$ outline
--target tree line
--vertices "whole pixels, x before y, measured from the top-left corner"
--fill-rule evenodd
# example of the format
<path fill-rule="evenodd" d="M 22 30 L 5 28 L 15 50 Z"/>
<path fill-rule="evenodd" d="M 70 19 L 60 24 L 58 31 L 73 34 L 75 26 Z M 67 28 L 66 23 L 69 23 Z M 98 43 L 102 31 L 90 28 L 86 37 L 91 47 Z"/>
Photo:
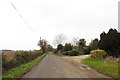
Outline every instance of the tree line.
<path fill-rule="evenodd" d="M 79 54 L 78 55 L 82 53 L 83 54 L 90 54 L 90 51 L 94 50 L 99 49 L 105 50 L 109 56 L 117 57 L 119 56 L 120 48 L 120 34 L 116 29 L 112 29 L 111 27 L 107 33 L 103 32 L 100 35 L 100 40 L 96 38 L 92 40 L 89 44 L 90 45 L 86 45 L 86 40 L 83 38 L 79 39 L 77 38 L 73 38 L 73 44 L 71 43 L 65 43 L 65 45 L 63 45 L 64 41 L 64 37 L 65 38 L 63 34 L 60 34 L 56 36 L 55 40 L 54 41 L 56 45 L 57 43 L 57 47 L 56 49 L 52 49 L 54 48 L 49 44 L 48 44 L 46 40 L 40 38 L 40 40 L 38 44 L 38 45 L 42 48 L 40 49 L 44 51 L 42 52 L 53 51 L 56 53 L 58 53 L 58 52 L 62 54 L 66 53 L 65 52 L 67 53 L 69 51 L 73 51 L 71 52 L 69 52 L 73 55 L 74 52 L 75 55 L 75 52 Z"/>

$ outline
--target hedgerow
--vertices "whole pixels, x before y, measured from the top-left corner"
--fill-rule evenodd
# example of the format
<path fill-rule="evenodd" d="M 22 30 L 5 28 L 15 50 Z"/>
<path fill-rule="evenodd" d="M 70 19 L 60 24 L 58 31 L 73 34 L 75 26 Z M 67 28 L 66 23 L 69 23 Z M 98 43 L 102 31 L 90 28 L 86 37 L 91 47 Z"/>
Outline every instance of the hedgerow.
<path fill-rule="evenodd" d="M 75 56 L 82 55 L 84 53 L 78 50 L 74 49 L 71 51 L 67 51 L 63 52 L 63 55 Z"/>
<path fill-rule="evenodd" d="M 7 60 L 8 56 L 6 56 L 3 52 L 2 57 L 2 72 L 5 73 L 9 70 L 13 68 L 17 67 L 21 65 L 31 61 L 38 57 L 38 56 L 42 55 L 42 52 L 40 51 L 16 51 L 14 56 L 11 60 Z"/>

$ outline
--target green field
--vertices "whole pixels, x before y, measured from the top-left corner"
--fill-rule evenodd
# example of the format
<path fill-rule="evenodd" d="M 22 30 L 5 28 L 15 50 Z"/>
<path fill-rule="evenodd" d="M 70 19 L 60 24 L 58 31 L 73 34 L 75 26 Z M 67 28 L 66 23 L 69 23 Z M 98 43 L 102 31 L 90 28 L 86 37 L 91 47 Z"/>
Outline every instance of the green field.
<path fill-rule="evenodd" d="M 114 78 L 118 78 L 118 64 L 116 60 L 116 62 L 114 61 L 103 60 L 91 59 L 85 59 L 81 61 L 83 62 L 82 63 L 86 64 L 91 67 L 98 71 L 99 72 Z"/>
<path fill-rule="evenodd" d="M 32 61 L 27 63 L 28 64 L 24 64 L 18 67 L 14 68 L 10 70 L 5 74 L 3 74 L 2 78 L 5 80 L 7 78 L 18 78 L 24 74 L 24 73 L 28 71 L 41 60 L 41 58 L 45 56 L 47 54 L 44 54 L 38 57 Z"/>

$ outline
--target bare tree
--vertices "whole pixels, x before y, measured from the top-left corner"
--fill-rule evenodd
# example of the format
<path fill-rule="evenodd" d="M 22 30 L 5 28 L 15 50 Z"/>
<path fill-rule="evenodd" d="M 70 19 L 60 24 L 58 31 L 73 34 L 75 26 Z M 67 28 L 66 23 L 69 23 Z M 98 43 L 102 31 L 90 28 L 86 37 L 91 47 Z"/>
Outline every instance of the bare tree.
<path fill-rule="evenodd" d="M 78 44 L 79 38 L 78 37 L 74 37 L 72 42 L 73 46 L 77 46 Z"/>
<path fill-rule="evenodd" d="M 64 44 L 65 38 L 66 37 L 62 34 L 57 34 L 59 35 L 56 35 L 53 43 L 56 44 L 54 45 Z"/>

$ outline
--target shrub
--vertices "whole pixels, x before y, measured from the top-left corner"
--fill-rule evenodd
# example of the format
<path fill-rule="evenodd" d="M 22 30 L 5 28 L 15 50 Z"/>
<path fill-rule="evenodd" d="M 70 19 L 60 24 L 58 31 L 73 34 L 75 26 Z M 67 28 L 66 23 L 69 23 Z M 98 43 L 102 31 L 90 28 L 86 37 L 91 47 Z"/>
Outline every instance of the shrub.
<path fill-rule="evenodd" d="M 79 51 L 79 55 L 84 55 L 84 52 L 83 51 Z"/>
<path fill-rule="evenodd" d="M 94 50 L 90 51 L 90 54 L 91 58 L 95 58 L 99 59 L 104 58 L 108 55 L 107 54 L 104 50 L 96 49 L 98 50 Z"/>
<path fill-rule="evenodd" d="M 15 59 L 7 60 L 8 57 L 7 56 L 2 54 L 2 73 L 4 73 L 8 71 L 10 69 L 16 67 L 17 61 L 16 63 Z"/>
<path fill-rule="evenodd" d="M 57 53 L 58 51 L 63 49 L 63 45 L 61 44 L 60 43 L 57 47 Z"/>
<path fill-rule="evenodd" d="M 5 68 L 7 71 L 8 67 L 8 63 L 7 60 L 6 55 L 3 55 L 2 53 L 2 72 L 5 72 Z"/>
<path fill-rule="evenodd" d="M 63 51 L 71 51 L 72 49 L 72 45 L 70 43 L 66 43 L 64 47 L 63 46 Z"/>
<path fill-rule="evenodd" d="M 33 60 L 39 56 L 42 55 L 42 51 L 16 51 L 14 56 L 11 60 L 7 60 L 8 56 L 7 56 L 3 54 L 2 55 L 2 67 L 3 73 L 4 73 L 11 69 L 21 65 L 22 64 L 24 64 L 28 62 Z"/>
<path fill-rule="evenodd" d="M 74 49 L 73 49 L 70 54 L 72 56 L 76 56 L 80 54 L 78 50 Z"/>
<path fill-rule="evenodd" d="M 63 52 L 63 55 L 67 55 L 72 56 L 72 51 L 67 51 Z"/>
<path fill-rule="evenodd" d="M 61 54 L 65 55 L 68 55 L 68 51 L 66 51 Z"/>
<path fill-rule="evenodd" d="M 75 56 L 79 55 L 79 52 L 77 50 L 73 50 L 69 52 L 70 57 L 71 56 Z"/>
<path fill-rule="evenodd" d="M 85 46 L 83 52 L 84 50 L 84 54 L 90 54 L 91 48 L 90 50 L 90 46 Z"/>
<path fill-rule="evenodd" d="M 73 51 L 69 51 L 63 52 L 63 55 L 67 55 L 72 56 L 82 55 L 84 53 L 81 51 L 79 51 L 75 49 L 71 50 Z"/>
<path fill-rule="evenodd" d="M 109 33 L 106 33 L 104 32 L 100 34 L 100 40 L 98 46 L 99 48 L 105 50 L 108 54 L 109 56 L 118 57 L 119 57 L 119 53 L 118 53 L 120 46 L 120 33 L 115 29 L 111 29 L 107 32 Z"/>

